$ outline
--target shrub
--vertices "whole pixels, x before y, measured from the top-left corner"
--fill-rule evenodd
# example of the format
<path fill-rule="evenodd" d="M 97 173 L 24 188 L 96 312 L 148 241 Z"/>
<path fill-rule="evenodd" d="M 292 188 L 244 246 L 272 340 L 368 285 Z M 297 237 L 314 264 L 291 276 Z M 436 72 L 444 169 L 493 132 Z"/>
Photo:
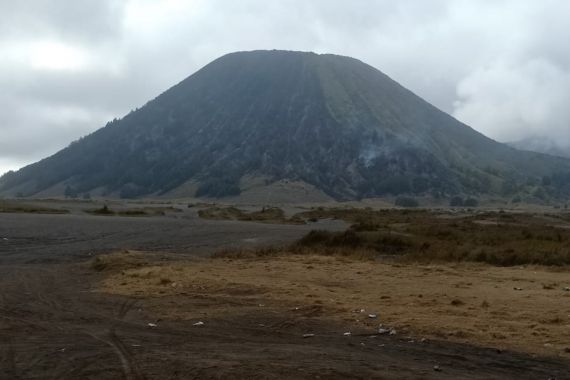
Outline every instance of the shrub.
<path fill-rule="evenodd" d="M 118 212 L 119 215 L 124 216 L 146 216 L 149 214 L 144 210 L 132 209 L 134 210 L 126 210 Z M 164 212 L 159 212 L 161 211 L 157 212 L 158 215 L 164 215 Z"/>
<path fill-rule="evenodd" d="M 107 267 L 107 263 L 99 257 L 96 257 L 92 260 L 91 265 L 92 269 L 96 271 L 102 271 L 106 269 Z"/>
<path fill-rule="evenodd" d="M 89 210 L 86 212 L 96 215 L 114 215 L 115 213 L 115 212 L 109 209 L 107 205 L 104 205 L 102 208 L 93 210 Z"/>
<path fill-rule="evenodd" d="M 405 252 L 413 246 L 410 242 L 402 237 L 391 235 L 386 236 L 382 236 L 377 239 L 375 246 L 376 250 L 385 254 L 390 254 L 394 255 L 397 254 L 401 254 Z"/>
<path fill-rule="evenodd" d="M 312 230 L 304 236 L 299 240 L 298 240 L 297 244 L 303 246 L 311 246 L 328 243 L 331 240 L 333 233 L 329 231 L 321 230 Z"/>
<path fill-rule="evenodd" d="M 352 230 L 361 232 L 362 231 L 377 231 L 381 226 L 376 222 L 372 220 L 368 220 L 364 218 L 360 218 L 357 222 L 351 226 Z"/>

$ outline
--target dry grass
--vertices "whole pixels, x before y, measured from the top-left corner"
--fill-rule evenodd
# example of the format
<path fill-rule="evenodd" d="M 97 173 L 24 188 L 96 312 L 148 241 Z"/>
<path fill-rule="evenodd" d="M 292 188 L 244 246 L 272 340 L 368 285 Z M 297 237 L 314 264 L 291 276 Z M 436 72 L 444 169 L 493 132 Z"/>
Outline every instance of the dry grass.
<path fill-rule="evenodd" d="M 70 212 L 65 209 L 58 209 L 38 206 L 24 203 L 16 201 L 0 201 L 0 213 L 22 213 L 45 214 L 66 214 Z"/>
<path fill-rule="evenodd" d="M 107 272 L 111 273 L 123 271 L 123 270 L 144 267 L 150 265 L 158 265 L 160 261 L 161 255 L 140 252 L 138 251 L 125 250 L 107 254 L 99 255 L 92 259 L 88 264 L 90 268 L 98 272 Z"/>
<path fill-rule="evenodd" d="M 233 220 L 257 222 L 267 223 L 290 224 L 305 224 L 304 220 L 298 217 L 287 218 L 283 210 L 279 208 L 273 207 L 263 208 L 259 211 L 247 212 L 234 207 L 211 207 L 199 211 L 198 214 L 201 218 L 215 220 Z"/>
<path fill-rule="evenodd" d="M 118 209 L 114 210 L 110 209 L 106 204 L 103 207 L 95 209 L 83 210 L 89 214 L 99 216 L 112 216 L 135 217 L 164 216 L 169 212 L 181 212 L 181 210 L 173 207 L 146 207 L 142 208 L 122 209 Z"/>
<path fill-rule="evenodd" d="M 554 272 L 543 267 L 521 268 L 492 267 L 481 264 L 427 265 L 403 265 L 354 260 L 350 258 L 307 255 L 277 255 L 273 251 L 264 256 L 209 259 L 165 265 L 149 265 L 126 268 L 121 264 L 121 271 L 115 271 L 103 281 L 101 291 L 116 294 L 145 298 L 150 311 L 162 318 L 186 320 L 207 320 L 221 315 L 230 319 L 256 312 L 260 307 L 275 313 L 289 313 L 299 309 L 315 307 L 320 310 L 316 317 L 345 324 L 344 332 L 362 328 L 377 329 L 379 323 L 395 327 L 400 334 L 455 341 L 553 356 L 570 357 L 567 351 L 570 340 L 570 317 L 567 309 L 560 306 L 570 302 L 570 294 L 562 289 L 570 283 L 570 274 L 566 271 Z M 378 319 L 367 318 L 369 313 L 378 314 Z"/>
<path fill-rule="evenodd" d="M 554 217 L 549 215 L 513 214 L 496 212 L 455 214 L 438 212 L 399 210 L 341 209 L 320 209 L 299 214 L 296 216 L 313 220 L 327 218 L 341 219 L 353 223 L 349 231 L 337 233 L 321 231 L 313 231 L 298 242 L 300 246 L 334 248 L 350 250 L 363 248 L 376 252 L 376 255 L 397 255 L 406 260 L 426 262 L 459 262 L 464 261 L 483 262 L 500 266 L 510 266 L 534 264 L 538 265 L 561 266 L 570 265 L 570 224 L 565 221 L 565 216 Z"/>
<path fill-rule="evenodd" d="M 296 244 L 294 244 L 284 248 L 274 247 L 250 248 L 235 248 L 218 251 L 211 256 L 214 259 L 241 259 L 264 258 L 294 256 L 328 256 L 360 261 L 374 261 L 378 255 L 374 250 L 366 248 L 356 248 L 348 249 L 340 247 L 328 247 L 322 246 L 306 247 Z"/>

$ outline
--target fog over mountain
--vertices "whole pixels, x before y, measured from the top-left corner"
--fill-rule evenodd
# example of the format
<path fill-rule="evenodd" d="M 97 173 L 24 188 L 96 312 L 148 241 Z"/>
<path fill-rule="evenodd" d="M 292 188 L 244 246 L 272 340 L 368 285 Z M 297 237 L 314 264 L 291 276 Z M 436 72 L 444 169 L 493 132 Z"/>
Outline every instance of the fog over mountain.
<path fill-rule="evenodd" d="M 76 139 L 94 131 L 116 117 L 121 117 L 214 59 L 232 51 L 276 48 L 283 49 L 334 53 L 358 58 L 378 68 L 431 103 L 492 138 L 502 141 L 517 141 L 534 136 L 545 136 L 570 146 L 568 129 L 570 88 L 570 52 L 564 44 L 570 37 L 567 21 L 570 3 L 562 0 L 510 0 L 492 1 L 444 0 L 360 1 L 357 5 L 340 0 L 314 1 L 287 0 L 276 2 L 249 0 L 234 2 L 218 0 L 138 0 L 122 1 L 106 0 L 66 1 L 31 0 L 0 3 L 0 78 L 2 111 L 0 115 L 0 172 L 26 165 L 54 153 Z"/>
<path fill-rule="evenodd" d="M 557 156 L 563 157 L 570 158 L 570 146 L 552 139 L 545 137 L 537 136 L 533 136 L 521 140 L 509 143 L 509 145 L 517 149 L 525 150 L 529 151 L 542 153 Z"/>

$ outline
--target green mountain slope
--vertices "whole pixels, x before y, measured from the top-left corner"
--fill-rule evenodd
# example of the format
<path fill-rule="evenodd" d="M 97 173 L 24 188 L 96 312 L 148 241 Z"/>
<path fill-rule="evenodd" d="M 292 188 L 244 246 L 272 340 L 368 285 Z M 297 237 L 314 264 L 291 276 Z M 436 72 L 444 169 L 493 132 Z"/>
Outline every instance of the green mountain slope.
<path fill-rule="evenodd" d="M 19 192 L 31 196 L 56 185 L 78 194 L 101 188 L 104 194 L 132 197 L 165 193 L 192 179 L 199 183 L 198 195 L 222 196 L 240 193 L 239 181 L 244 175 L 263 176 L 271 180 L 288 179 L 305 181 L 337 199 L 349 199 L 406 193 L 417 194 L 491 193 L 507 195 L 543 186 L 543 177 L 549 177 L 547 193 L 555 197 L 570 193 L 570 160 L 540 154 L 519 151 L 489 139 L 432 106 L 369 65 L 348 57 L 284 51 L 255 51 L 229 54 L 216 60 L 139 109 L 76 142 L 53 156 L 0 178 L 0 192 L 11 195 Z"/>

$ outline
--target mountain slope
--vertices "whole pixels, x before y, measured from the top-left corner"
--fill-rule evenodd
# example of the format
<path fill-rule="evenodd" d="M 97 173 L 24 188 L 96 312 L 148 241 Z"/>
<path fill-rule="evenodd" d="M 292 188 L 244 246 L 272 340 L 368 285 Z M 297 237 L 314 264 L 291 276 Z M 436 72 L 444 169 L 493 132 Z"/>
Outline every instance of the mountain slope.
<path fill-rule="evenodd" d="M 570 147 L 559 144 L 556 141 L 546 137 L 535 136 L 527 138 L 514 142 L 507 143 L 511 146 L 517 149 L 524 150 L 552 155 L 561 157 L 570 158 Z"/>
<path fill-rule="evenodd" d="M 222 196 L 240 193 L 239 181 L 245 175 L 267 177 L 269 182 L 281 179 L 302 180 L 338 199 L 348 199 L 395 194 L 513 193 L 525 187 L 539 185 L 544 175 L 562 179 L 552 191 L 558 195 L 567 192 L 566 176 L 557 173 L 570 172 L 570 161 L 539 154 L 519 151 L 489 139 L 432 106 L 369 65 L 348 57 L 284 51 L 256 51 L 235 53 L 221 57 L 137 110 L 78 141 L 54 155 L 0 179 L 0 192 L 11 195 L 19 192 L 28 197 L 56 185 L 73 193 L 83 193 L 101 188 L 104 194 L 132 197 L 165 193 L 192 179 L 200 184 L 197 195 Z"/>

